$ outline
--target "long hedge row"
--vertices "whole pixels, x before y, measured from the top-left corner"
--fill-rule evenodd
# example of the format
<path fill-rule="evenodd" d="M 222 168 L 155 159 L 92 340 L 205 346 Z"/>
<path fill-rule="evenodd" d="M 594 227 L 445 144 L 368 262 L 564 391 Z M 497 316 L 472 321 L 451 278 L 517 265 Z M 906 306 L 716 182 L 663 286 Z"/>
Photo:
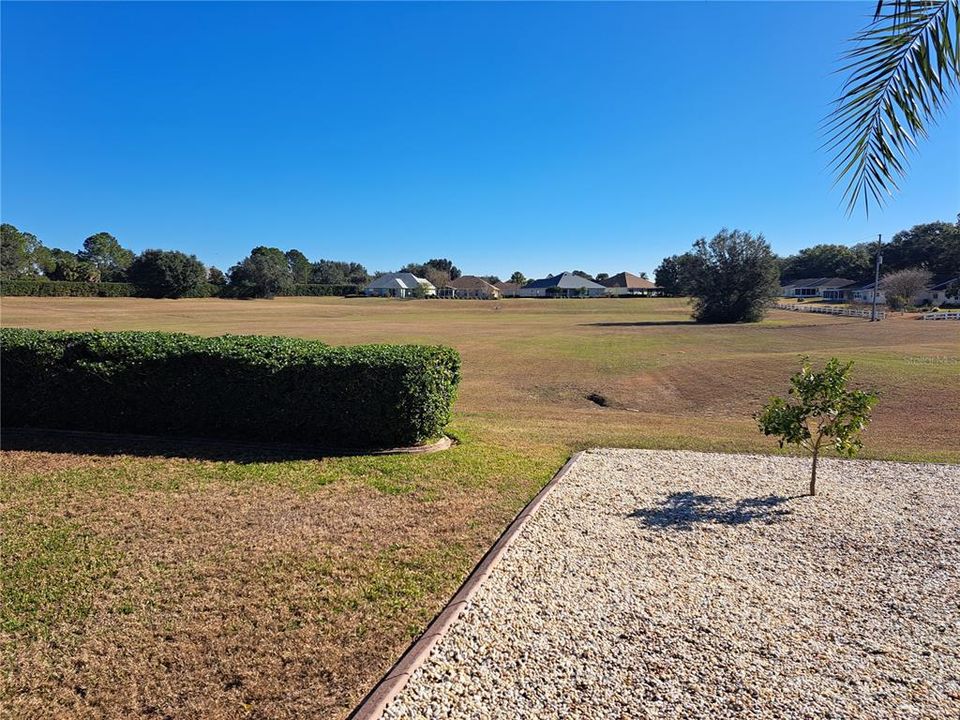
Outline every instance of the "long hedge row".
<path fill-rule="evenodd" d="M 315 446 L 382 447 L 413 445 L 438 436 L 448 421 L 460 378 L 460 356 L 455 350 L 441 346 L 379 345 L 332 347 L 317 341 L 280 337 L 240 336 L 203 337 L 155 332 L 68 332 L 7 328 L 0 330 L 0 383 L 4 389 L 0 417 L 4 426 L 48 428 L 310 444 Z"/>
<path fill-rule="evenodd" d="M 0 295 L 9 296 L 45 296 L 68 297 L 128 297 L 136 295 L 136 287 L 129 283 L 97 282 L 47 281 L 23 280 L 4 280 L 0 285 Z"/>
<path fill-rule="evenodd" d="M 0 285 L 0 295 L 9 296 L 103 297 L 138 297 L 137 287 L 130 283 L 82 282 L 45 280 L 4 280 Z M 362 287 L 355 285 L 294 284 L 279 294 L 283 296 L 346 296 L 360 294 Z M 224 297 L 231 297 L 230 289 L 208 283 L 204 283 L 184 296 L 189 298 Z"/>

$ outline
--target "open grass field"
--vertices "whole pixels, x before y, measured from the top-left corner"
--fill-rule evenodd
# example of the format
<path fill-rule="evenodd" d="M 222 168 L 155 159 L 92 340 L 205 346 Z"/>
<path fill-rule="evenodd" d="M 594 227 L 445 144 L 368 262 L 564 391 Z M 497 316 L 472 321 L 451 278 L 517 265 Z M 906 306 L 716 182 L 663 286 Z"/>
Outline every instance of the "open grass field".
<path fill-rule="evenodd" d="M 2 298 L 3 325 L 55 329 L 157 329 L 205 334 L 246 333 L 297 335 L 339 344 L 370 342 L 448 343 L 463 353 L 464 379 L 451 430 L 461 443 L 436 455 L 307 459 L 167 443 L 52 441 L 5 432 L 3 440 L 2 577 L 3 686 L 0 707 L 15 717 L 343 717 L 435 613 L 511 518 L 575 449 L 597 446 L 776 452 L 774 440 L 760 436 L 750 416 L 771 393 L 783 393 L 801 354 L 857 360 L 855 381 L 883 393 L 866 438 L 865 458 L 960 462 L 960 325 L 895 317 L 876 325 L 857 319 L 775 311 L 762 324 L 711 328 L 690 323 L 685 301 L 672 299 L 455 301 L 405 302 L 372 299 L 286 298 L 271 301 Z M 606 408 L 586 398 L 602 395 Z"/>

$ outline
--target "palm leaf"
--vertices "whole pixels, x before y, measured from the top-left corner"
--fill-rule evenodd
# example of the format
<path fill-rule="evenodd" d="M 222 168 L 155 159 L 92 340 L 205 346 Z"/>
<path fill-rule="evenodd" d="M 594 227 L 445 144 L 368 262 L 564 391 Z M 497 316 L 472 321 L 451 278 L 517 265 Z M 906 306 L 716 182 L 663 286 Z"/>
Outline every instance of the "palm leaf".
<path fill-rule="evenodd" d="M 927 128 L 941 115 L 951 93 L 960 82 L 960 0 L 879 0 L 873 21 L 852 40 L 853 46 L 845 55 L 840 71 L 848 76 L 833 110 L 824 123 L 825 147 L 833 157 L 829 166 L 837 184 L 843 184 L 848 215 L 862 202 L 867 215 L 872 202 L 881 206 L 897 187 L 897 180 L 903 177 L 916 141 L 927 136 Z"/>

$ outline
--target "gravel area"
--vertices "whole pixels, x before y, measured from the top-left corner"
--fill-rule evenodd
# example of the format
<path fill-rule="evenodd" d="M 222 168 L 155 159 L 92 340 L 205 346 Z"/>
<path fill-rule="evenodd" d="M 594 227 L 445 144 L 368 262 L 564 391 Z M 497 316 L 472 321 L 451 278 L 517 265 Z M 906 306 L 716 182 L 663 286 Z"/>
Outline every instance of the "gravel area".
<path fill-rule="evenodd" d="M 960 718 L 960 466 L 822 460 L 817 498 L 802 497 L 810 464 L 803 459 L 664 451 L 598 450 L 585 453 L 547 498 L 452 627 L 386 710 L 383 718 L 689 718 L 742 717 L 793 718 Z"/>

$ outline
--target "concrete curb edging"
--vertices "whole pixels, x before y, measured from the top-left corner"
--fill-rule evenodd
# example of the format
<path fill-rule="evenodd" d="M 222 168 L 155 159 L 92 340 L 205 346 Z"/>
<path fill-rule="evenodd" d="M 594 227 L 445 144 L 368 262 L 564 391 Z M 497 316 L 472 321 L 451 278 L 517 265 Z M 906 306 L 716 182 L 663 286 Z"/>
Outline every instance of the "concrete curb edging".
<path fill-rule="evenodd" d="M 449 602 L 432 621 L 422 635 L 417 639 L 348 716 L 347 720 L 379 720 L 386 707 L 404 687 L 412 674 L 427 660 L 433 647 L 450 629 L 467 603 L 477 591 L 518 535 L 529 519 L 582 455 L 582 450 L 572 455 L 557 473 L 519 513 L 479 562 Z"/>

